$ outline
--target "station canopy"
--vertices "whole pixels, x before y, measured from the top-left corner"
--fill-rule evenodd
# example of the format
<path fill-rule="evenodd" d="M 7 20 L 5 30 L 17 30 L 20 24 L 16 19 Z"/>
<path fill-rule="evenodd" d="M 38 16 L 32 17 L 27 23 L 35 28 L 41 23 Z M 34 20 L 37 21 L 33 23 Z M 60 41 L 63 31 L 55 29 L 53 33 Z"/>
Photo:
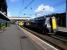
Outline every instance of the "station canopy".
<path fill-rule="evenodd" d="M 10 21 L 7 17 L 7 16 L 0 12 L 0 19 L 7 20 L 5 21 Z"/>

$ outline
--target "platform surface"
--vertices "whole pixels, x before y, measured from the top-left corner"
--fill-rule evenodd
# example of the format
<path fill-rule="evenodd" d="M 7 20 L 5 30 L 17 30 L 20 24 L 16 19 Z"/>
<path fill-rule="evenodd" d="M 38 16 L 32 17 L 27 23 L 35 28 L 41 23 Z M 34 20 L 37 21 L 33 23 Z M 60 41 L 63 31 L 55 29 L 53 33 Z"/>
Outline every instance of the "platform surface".
<path fill-rule="evenodd" d="M 43 50 L 40 46 L 36 45 L 26 36 L 24 32 L 19 29 L 16 25 L 11 25 L 11 26 L 7 28 L 4 32 L 0 32 L 0 50 Z"/>

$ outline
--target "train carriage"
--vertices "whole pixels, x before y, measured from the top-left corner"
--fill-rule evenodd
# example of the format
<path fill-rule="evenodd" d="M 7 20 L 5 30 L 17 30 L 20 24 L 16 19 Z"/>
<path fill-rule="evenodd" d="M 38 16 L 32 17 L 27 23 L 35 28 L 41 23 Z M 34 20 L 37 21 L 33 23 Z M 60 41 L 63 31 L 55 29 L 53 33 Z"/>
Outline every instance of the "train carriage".
<path fill-rule="evenodd" d="M 46 33 L 50 34 L 49 33 L 55 34 L 53 33 L 57 32 L 57 24 L 56 19 L 53 15 L 53 17 L 46 17 L 42 16 L 44 17 L 38 17 L 31 20 L 28 21 L 30 22 L 26 21 L 28 22 L 25 22 L 25 26 L 33 29 L 38 30 L 41 32 L 46 34 Z M 28 24 L 29 23 L 29 26 Z"/>

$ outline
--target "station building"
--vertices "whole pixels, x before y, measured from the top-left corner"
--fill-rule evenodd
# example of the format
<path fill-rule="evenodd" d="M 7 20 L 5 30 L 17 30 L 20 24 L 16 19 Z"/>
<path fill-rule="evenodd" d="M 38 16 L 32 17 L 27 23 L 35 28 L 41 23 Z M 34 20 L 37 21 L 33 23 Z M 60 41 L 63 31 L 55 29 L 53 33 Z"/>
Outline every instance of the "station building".
<path fill-rule="evenodd" d="M 6 27 L 10 20 L 7 18 L 7 5 L 6 0 L 0 0 L 0 29 L 2 27 Z"/>

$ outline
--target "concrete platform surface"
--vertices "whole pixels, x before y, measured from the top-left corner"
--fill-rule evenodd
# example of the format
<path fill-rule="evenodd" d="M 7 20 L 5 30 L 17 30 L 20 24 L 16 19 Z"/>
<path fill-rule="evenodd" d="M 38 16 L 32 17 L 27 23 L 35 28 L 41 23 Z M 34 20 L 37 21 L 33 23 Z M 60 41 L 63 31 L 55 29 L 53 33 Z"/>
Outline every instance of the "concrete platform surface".
<path fill-rule="evenodd" d="M 67 32 L 67 28 L 63 27 L 58 27 L 58 31 Z"/>
<path fill-rule="evenodd" d="M 5 32 L 0 32 L 0 50 L 43 50 L 41 47 L 35 44 L 29 39 L 28 38 L 25 34 L 26 33 L 22 33 L 24 32 L 22 31 L 15 25 L 11 25 L 11 26 L 4 31 Z"/>

